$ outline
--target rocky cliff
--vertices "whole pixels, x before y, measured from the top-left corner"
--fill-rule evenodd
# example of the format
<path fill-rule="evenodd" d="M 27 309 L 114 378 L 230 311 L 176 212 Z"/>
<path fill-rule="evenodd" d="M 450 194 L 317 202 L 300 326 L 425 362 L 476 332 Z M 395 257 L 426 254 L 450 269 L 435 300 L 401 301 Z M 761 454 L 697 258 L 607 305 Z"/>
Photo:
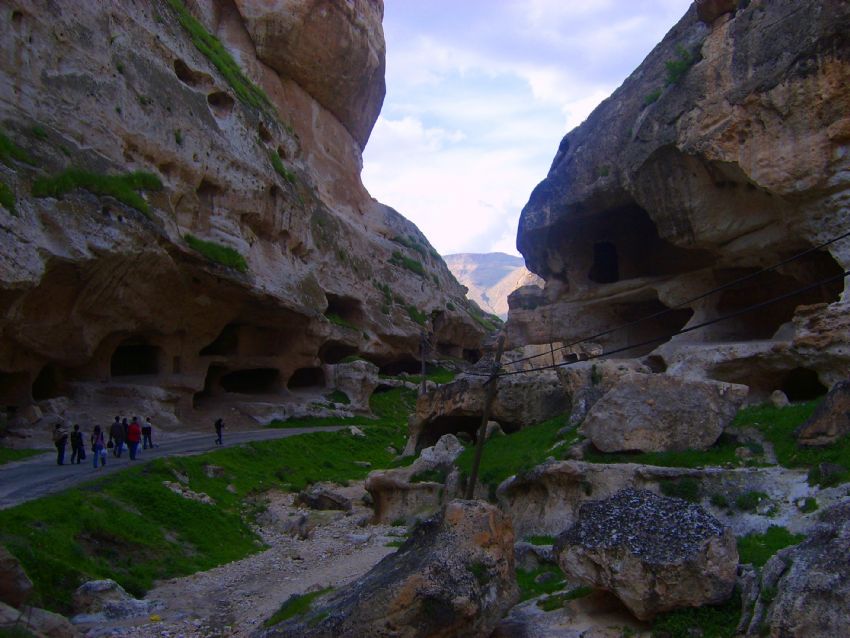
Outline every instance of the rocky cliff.
<path fill-rule="evenodd" d="M 545 290 L 523 289 L 512 295 L 508 327 L 513 343 L 544 343 L 553 338 L 568 341 L 627 325 L 595 340 L 608 350 L 644 342 L 622 356 L 640 356 L 656 350 L 648 362 L 656 369 L 749 384 L 755 398 L 781 387 L 793 398 L 806 398 L 847 375 L 849 359 L 844 272 L 850 267 L 850 239 L 810 250 L 850 230 L 850 3 L 827 0 L 724 2 L 697 2 L 625 82 L 578 127 L 563 138 L 546 179 L 537 186 L 522 212 L 517 243 L 530 270 L 547 280 Z M 669 339 L 675 332 L 726 316 L 733 317 Z M 808 254 L 767 272 L 759 271 L 808 250 Z M 727 285 L 718 293 L 694 300 L 713 288 Z"/>
<path fill-rule="evenodd" d="M 44 0 L 17 0 L 4 4 L 0 32 L 0 331 L 0 404 L 21 409 L 37 401 L 42 409 L 81 415 L 100 405 L 154 411 L 162 422 L 188 418 L 206 406 L 265 404 L 265 412 L 331 385 L 332 367 L 357 354 L 392 372 L 412 366 L 423 327 L 431 331 L 440 354 L 474 358 L 482 330 L 468 313 L 463 291 L 425 237 L 401 215 L 371 198 L 360 181 L 361 154 L 384 98 L 383 4 L 370 0 L 341 3 L 324 0 L 256 1 L 171 0 L 55 3 Z"/>
<path fill-rule="evenodd" d="M 502 253 L 460 253 L 442 256 L 447 265 L 458 281 L 468 289 L 468 296 L 487 312 L 497 315 L 503 320 L 507 318 L 508 308 L 507 299 L 509 294 L 519 287 L 529 285 L 542 285 L 542 280 L 526 269 L 522 258 Z"/>

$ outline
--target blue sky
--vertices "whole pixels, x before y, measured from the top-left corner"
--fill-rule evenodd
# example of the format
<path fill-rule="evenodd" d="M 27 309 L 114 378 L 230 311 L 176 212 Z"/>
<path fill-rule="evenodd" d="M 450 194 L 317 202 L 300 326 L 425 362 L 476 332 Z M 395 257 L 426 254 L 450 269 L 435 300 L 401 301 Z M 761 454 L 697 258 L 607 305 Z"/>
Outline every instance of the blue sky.
<path fill-rule="evenodd" d="M 387 44 L 387 95 L 380 116 L 365 151 L 363 180 L 372 195 L 414 221 L 440 253 L 503 251 L 514 254 L 518 216 L 534 186 L 544 178 L 562 136 L 578 124 L 629 75 L 689 7 L 691 0 L 385 0 L 384 32 Z"/>

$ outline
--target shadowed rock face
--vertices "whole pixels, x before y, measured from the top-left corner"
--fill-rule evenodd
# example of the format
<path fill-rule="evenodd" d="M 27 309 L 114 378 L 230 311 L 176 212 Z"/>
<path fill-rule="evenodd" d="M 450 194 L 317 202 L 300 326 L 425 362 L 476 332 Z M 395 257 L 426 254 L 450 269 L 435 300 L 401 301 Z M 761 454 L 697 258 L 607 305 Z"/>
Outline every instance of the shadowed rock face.
<path fill-rule="evenodd" d="M 735 12 L 724 2 L 699 2 L 711 24 L 702 23 L 693 7 L 617 91 L 563 139 L 546 178 L 534 190 L 521 215 L 517 243 L 529 269 L 547 280 L 543 294 L 520 293 L 512 297 L 507 331 L 512 343 L 570 341 L 676 307 L 674 311 L 598 339 L 606 350 L 643 342 L 631 355 L 642 356 L 666 341 L 674 331 L 736 312 L 833 276 L 832 281 L 758 310 L 676 337 L 662 352 L 667 364 L 701 375 L 727 360 L 753 378 L 782 377 L 789 359 L 804 360 L 827 387 L 840 378 L 836 370 L 847 365 L 846 343 L 823 356 L 794 341 L 798 305 L 832 303 L 845 315 L 842 274 L 850 264 L 850 242 L 844 241 L 699 301 L 678 305 L 719 285 L 731 282 L 845 232 L 848 227 L 850 112 L 850 7 L 845 3 L 754 0 Z M 786 342 L 785 349 L 750 351 L 722 351 L 717 344 L 757 343 L 776 337 Z M 699 361 L 697 343 L 711 345 L 714 362 Z M 683 72 L 668 85 L 668 63 L 679 64 Z"/>
<path fill-rule="evenodd" d="M 149 5 L 119 1 L 111 14 L 99 2 L 13 3 L 0 26 L 0 132 L 25 153 L 0 161 L 0 181 L 14 193 L 15 213 L 0 208 L 0 404 L 21 408 L 36 400 L 58 411 L 85 406 L 135 405 L 164 424 L 225 403 L 263 402 L 264 407 L 239 412 L 287 417 L 281 403 L 344 385 L 344 371 L 331 369 L 357 353 L 380 367 L 411 361 L 418 352 L 421 327 L 411 309 L 422 312 L 443 352 L 477 351 L 482 331 L 464 310 L 463 291 L 423 235 L 396 211 L 373 200 L 360 182 L 361 148 L 378 113 L 383 89 L 383 42 L 380 3 L 244 2 L 234 3 L 185 2 L 201 29 L 218 38 L 239 67 L 222 74 L 221 56 L 201 54 L 171 2 Z M 58 197 L 32 197 L 34 181 L 54 177 L 69 168 L 83 169 L 99 177 L 134 171 L 153 173 L 163 188 L 133 191 L 143 203 L 135 208 L 93 188 L 72 188 Z M 188 244 L 187 234 L 237 252 L 247 261 L 245 272 L 218 264 Z M 298 78 L 276 71 L 272 62 L 275 55 L 302 69 Z M 269 51 L 281 29 L 292 36 L 289 49 Z M 104 419 L 94 407 L 74 413 L 82 419 Z M 268 99 L 247 89 L 253 83 Z"/>

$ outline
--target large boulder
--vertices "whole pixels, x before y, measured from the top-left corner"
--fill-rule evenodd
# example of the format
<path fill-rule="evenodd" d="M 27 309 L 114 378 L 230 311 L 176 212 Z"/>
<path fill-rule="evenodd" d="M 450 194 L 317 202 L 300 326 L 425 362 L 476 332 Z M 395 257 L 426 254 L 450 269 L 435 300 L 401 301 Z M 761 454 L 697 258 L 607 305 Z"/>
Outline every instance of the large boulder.
<path fill-rule="evenodd" d="M 718 382 L 689 380 L 666 375 L 637 374 L 626 377 L 600 399 L 589 412 L 580 430 L 599 449 L 605 452 L 634 451 L 650 452 L 695 449 L 704 450 L 714 444 L 724 429 L 732 420 L 747 394 L 746 386 Z"/>
<path fill-rule="evenodd" d="M 264 638 L 354 638 L 364 636 L 404 638 L 422 638 L 434 636 L 476 637 L 489 635 L 501 617 L 519 598 L 515 579 L 513 550 L 514 536 L 509 519 L 493 506 L 482 502 L 457 500 L 450 502 L 441 513 L 416 528 L 411 537 L 396 553 L 385 558 L 368 573 L 350 586 L 333 592 L 323 600 L 315 601 L 310 610 L 303 615 L 277 625 L 260 634 Z"/>
<path fill-rule="evenodd" d="M 850 501 L 846 501 L 821 513 L 819 522 L 800 545 L 781 550 L 768 561 L 761 574 L 760 591 L 748 623 L 738 629 L 747 636 L 768 636 L 775 638 L 802 636 L 809 638 L 833 638 L 846 635 L 850 616 L 850 580 L 847 576 L 850 571 Z"/>
<path fill-rule="evenodd" d="M 116 582 L 110 579 L 87 581 L 75 591 L 73 597 L 73 606 L 76 613 L 73 619 L 75 623 L 82 623 L 101 622 L 147 615 L 161 605 L 153 601 L 136 599 L 128 593 Z"/>
<path fill-rule="evenodd" d="M 645 490 L 624 489 L 609 499 L 581 505 L 577 522 L 558 537 L 554 548 L 560 566 L 567 576 L 615 594 L 638 619 L 649 620 L 659 613 L 679 608 L 721 603 L 730 597 L 735 584 L 738 555 L 734 536 L 702 508 L 679 499 L 662 497 Z"/>
<path fill-rule="evenodd" d="M 738 4 L 738 0 L 695 0 L 695 4 L 698 16 L 704 22 L 710 24 L 714 22 L 719 16 L 729 13 L 734 12 Z"/>
<path fill-rule="evenodd" d="M 18 635 L 36 638 L 79 638 L 83 635 L 62 615 L 39 608 L 28 607 L 20 611 L 0 601 L 0 628 L 16 627 L 28 633 L 11 633 L 3 635 L 14 636 Z"/>
<path fill-rule="evenodd" d="M 826 398 L 816 409 L 812 415 L 797 431 L 797 440 L 799 445 L 808 446 L 823 446 L 832 444 L 842 437 L 850 433 L 850 381 L 843 381 L 836 384 L 828 394 Z"/>
<path fill-rule="evenodd" d="M 25 603 L 33 591 L 33 585 L 17 558 L 8 551 L 4 546 L 0 544 L 0 601 L 17 608 Z"/>
<path fill-rule="evenodd" d="M 352 511 L 352 504 L 349 498 L 323 485 L 316 484 L 300 492 L 297 498 L 297 502 L 311 509 L 320 510 L 333 510 Z"/>

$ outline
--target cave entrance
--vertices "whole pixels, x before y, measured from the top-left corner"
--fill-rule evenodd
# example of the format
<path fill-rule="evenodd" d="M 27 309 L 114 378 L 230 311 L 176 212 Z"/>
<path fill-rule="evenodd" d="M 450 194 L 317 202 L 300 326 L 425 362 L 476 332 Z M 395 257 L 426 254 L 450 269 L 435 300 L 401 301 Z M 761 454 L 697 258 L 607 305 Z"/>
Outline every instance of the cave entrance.
<path fill-rule="evenodd" d="M 435 445 L 444 434 L 452 434 L 463 440 L 475 442 L 481 423 L 481 415 L 443 416 L 437 417 L 425 425 L 420 433 L 416 443 L 416 451 L 418 452 L 425 448 Z M 520 430 L 519 424 L 503 422 L 491 419 L 498 422 L 504 433 L 509 434 Z"/>
<path fill-rule="evenodd" d="M 160 349 L 142 340 L 133 339 L 122 342 L 116 349 L 111 357 L 110 370 L 112 376 L 136 376 L 155 375 L 159 373 Z"/>
<path fill-rule="evenodd" d="M 379 370 L 379 374 L 389 376 L 397 376 L 402 373 L 415 374 L 420 374 L 422 365 L 420 361 L 412 358 L 401 359 L 386 363 L 380 366 Z"/>
<path fill-rule="evenodd" d="M 606 349 L 611 350 L 634 344 L 643 344 L 626 350 L 624 354 L 615 356 L 641 357 L 648 354 L 671 339 L 676 333 L 684 327 L 693 315 L 691 308 L 670 309 L 657 298 L 633 302 L 617 304 L 612 306 L 616 324 L 625 327 L 612 333 L 613 340 L 606 344 Z"/>
<path fill-rule="evenodd" d="M 288 381 L 287 386 L 290 389 L 321 388 L 325 386 L 325 377 L 322 368 L 314 367 L 308 368 L 301 368 L 295 371 Z"/>
<path fill-rule="evenodd" d="M 218 365 L 211 365 L 208 369 L 205 378 L 204 387 L 202 391 L 198 392 L 193 395 L 193 408 L 197 409 L 200 407 L 202 400 L 206 399 L 220 393 L 221 391 L 219 380 L 226 373 L 226 369 L 222 366 Z"/>
<path fill-rule="evenodd" d="M 320 349 L 318 355 L 321 361 L 325 364 L 338 364 L 348 357 L 355 355 L 359 352 L 358 348 L 350 345 L 334 341 L 328 341 Z"/>
<path fill-rule="evenodd" d="M 805 401 L 809 401 L 827 394 L 828 390 L 821 382 L 817 373 L 813 370 L 801 367 L 797 367 L 788 372 L 783 379 L 780 388 L 792 402 Z"/>
<path fill-rule="evenodd" d="M 252 369 L 234 371 L 223 374 L 220 378 L 219 383 L 222 389 L 226 392 L 244 394 L 272 394 L 280 391 L 280 374 L 278 370 L 273 368 L 256 368 Z"/>
<path fill-rule="evenodd" d="M 481 350 L 477 349 L 463 349 L 462 354 L 464 360 L 470 363 L 476 363 L 482 358 L 482 354 Z"/>
<path fill-rule="evenodd" d="M 219 335 L 209 344 L 202 349 L 199 354 L 201 356 L 229 356 L 237 354 L 238 350 L 239 325 L 235 324 L 228 324 L 223 329 Z"/>
<path fill-rule="evenodd" d="M 34 401 L 41 401 L 64 396 L 64 381 L 63 376 L 58 368 L 51 364 L 47 364 L 41 370 L 33 382 L 32 387 L 32 397 Z"/>
<path fill-rule="evenodd" d="M 593 262 L 588 277 L 592 281 L 603 284 L 619 282 L 619 259 L 616 247 L 612 242 L 603 241 L 595 243 L 593 247 Z"/>
<path fill-rule="evenodd" d="M 326 293 L 328 304 L 325 314 L 333 323 L 335 318 L 342 320 L 342 323 L 353 325 L 359 325 L 363 323 L 363 314 L 361 301 L 355 298 L 336 295 L 330 293 Z"/>

